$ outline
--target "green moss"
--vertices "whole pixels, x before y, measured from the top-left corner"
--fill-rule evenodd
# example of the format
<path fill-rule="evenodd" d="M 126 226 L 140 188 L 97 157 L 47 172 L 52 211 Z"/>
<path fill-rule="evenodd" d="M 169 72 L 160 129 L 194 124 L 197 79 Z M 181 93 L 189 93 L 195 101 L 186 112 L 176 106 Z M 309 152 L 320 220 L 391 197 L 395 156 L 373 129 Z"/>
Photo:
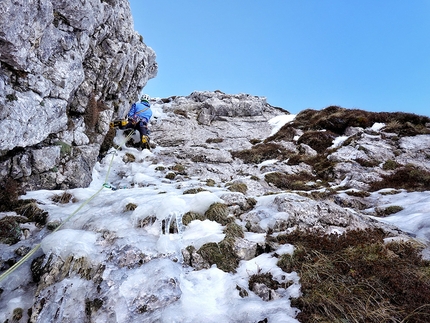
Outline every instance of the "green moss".
<path fill-rule="evenodd" d="M 224 231 L 226 235 L 226 239 L 231 238 L 244 238 L 244 232 L 241 226 L 234 222 L 230 222 L 232 223 L 227 224 L 224 230 Z"/>
<path fill-rule="evenodd" d="M 71 155 L 72 150 L 72 146 L 62 141 L 58 141 L 54 144 L 60 146 L 60 152 L 62 156 L 69 155 Z"/>
<path fill-rule="evenodd" d="M 204 245 L 196 252 L 199 254 L 211 265 L 215 265 L 221 270 L 225 272 L 231 272 L 235 273 L 239 263 L 239 258 L 235 253 L 231 244 L 223 240 L 219 244 L 212 242 Z"/>

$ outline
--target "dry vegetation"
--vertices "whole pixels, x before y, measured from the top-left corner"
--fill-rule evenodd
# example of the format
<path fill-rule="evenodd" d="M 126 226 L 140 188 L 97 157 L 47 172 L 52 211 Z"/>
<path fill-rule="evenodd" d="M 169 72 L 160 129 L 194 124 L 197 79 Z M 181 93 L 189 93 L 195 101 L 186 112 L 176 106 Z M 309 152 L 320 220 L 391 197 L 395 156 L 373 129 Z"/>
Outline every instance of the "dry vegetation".
<path fill-rule="evenodd" d="M 413 165 L 408 164 L 403 167 L 397 169 L 391 174 L 382 176 L 383 180 L 377 182 L 371 183 L 371 191 L 376 191 L 388 187 L 398 189 L 405 189 L 411 191 L 421 191 L 430 190 L 430 172 L 424 170 Z"/>
<path fill-rule="evenodd" d="M 272 143 L 265 144 L 258 144 L 249 149 L 235 152 L 231 152 L 233 157 L 242 159 L 245 163 L 250 164 L 255 163 L 253 164 L 258 164 L 262 162 L 267 160 L 276 159 L 283 160 L 288 158 L 291 154 L 287 152 L 285 148 L 278 144 Z"/>
<path fill-rule="evenodd" d="M 293 174 L 287 174 L 279 172 L 272 172 L 274 173 L 269 173 L 265 175 L 266 182 L 270 183 L 280 189 L 287 190 L 299 190 L 308 191 L 316 188 L 315 183 L 314 185 L 315 177 L 307 173 Z M 310 186 L 309 183 L 313 183 Z"/>
<path fill-rule="evenodd" d="M 18 183 L 14 180 L 9 178 L 1 184 L 2 188 L 4 189 L 0 190 L 0 212 L 7 212 L 11 211 L 15 212 L 20 216 L 6 216 L 0 220 L 0 243 L 14 244 L 20 240 L 21 231 L 19 223 L 34 222 L 38 226 L 42 226 L 46 224 L 48 213 L 40 209 L 34 200 L 26 200 L 18 199 L 23 192 L 21 191 Z"/>
<path fill-rule="evenodd" d="M 298 114 L 291 125 L 304 131 L 319 130 L 325 130 L 330 131 L 338 135 L 343 135 L 347 127 L 361 127 L 365 128 L 370 127 L 375 123 L 386 123 L 385 131 L 395 133 L 401 136 L 411 136 L 421 134 L 428 134 L 430 131 L 425 125 L 430 122 L 430 118 L 409 113 L 398 112 L 394 113 L 382 112 L 378 113 L 365 111 L 357 109 L 347 109 L 336 106 L 331 106 L 319 111 L 310 109 L 302 111 Z"/>
<path fill-rule="evenodd" d="M 421 259 L 419 245 L 411 242 L 392 242 L 384 245 L 385 234 L 379 230 L 368 230 L 364 231 L 351 231 L 343 235 L 324 235 L 317 232 L 303 232 L 295 231 L 290 234 L 278 236 L 278 242 L 294 244 L 296 249 L 293 255 L 284 255 L 279 258 L 278 265 L 286 272 L 296 271 L 299 275 L 303 296 L 293 300 L 292 305 L 297 307 L 302 311 L 297 318 L 300 322 L 363 322 L 374 323 L 387 322 L 422 323 L 430 321 L 430 271 L 429 262 Z"/>
<path fill-rule="evenodd" d="M 312 148 L 319 153 L 323 153 L 328 147 L 332 146 L 333 142 L 333 141 L 337 136 L 336 134 L 330 131 L 309 131 L 305 133 L 299 138 L 299 139 L 297 143 L 302 144 L 300 143 L 306 144 Z"/>

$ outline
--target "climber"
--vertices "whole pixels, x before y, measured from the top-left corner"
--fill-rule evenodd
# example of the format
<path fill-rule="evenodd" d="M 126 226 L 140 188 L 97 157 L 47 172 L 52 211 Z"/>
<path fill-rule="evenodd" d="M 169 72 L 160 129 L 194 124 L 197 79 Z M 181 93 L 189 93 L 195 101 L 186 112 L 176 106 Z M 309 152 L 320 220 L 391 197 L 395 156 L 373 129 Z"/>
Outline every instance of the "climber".
<path fill-rule="evenodd" d="M 122 120 L 114 125 L 117 126 L 121 129 L 134 129 L 139 131 L 140 135 L 140 144 L 143 149 L 150 149 L 149 140 L 148 123 L 152 115 L 149 101 L 150 99 L 149 95 L 145 94 L 141 97 L 141 101 L 133 104 L 132 105 L 127 115 L 127 120 Z"/>

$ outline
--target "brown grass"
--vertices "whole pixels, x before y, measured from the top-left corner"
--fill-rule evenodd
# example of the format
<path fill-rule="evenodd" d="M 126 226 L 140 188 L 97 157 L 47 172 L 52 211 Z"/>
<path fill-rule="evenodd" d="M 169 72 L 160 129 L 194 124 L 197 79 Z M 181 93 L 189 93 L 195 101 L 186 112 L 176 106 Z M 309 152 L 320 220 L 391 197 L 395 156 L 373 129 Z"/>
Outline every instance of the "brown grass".
<path fill-rule="evenodd" d="M 386 236 L 381 230 L 366 230 L 364 231 L 351 231 L 343 235 L 324 235 L 317 232 L 293 232 L 287 235 L 278 236 L 278 242 L 295 244 L 296 249 L 293 255 L 284 255 L 279 258 L 278 265 L 286 272 L 297 271 L 301 279 L 303 297 L 293 300 L 292 305 L 297 307 L 302 311 L 297 318 L 300 322 L 376 322 L 414 322 L 419 323 L 430 322 L 430 279 L 429 262 L 421 259 L 419 246 L 410 242 L 393 242 L 385 245 L 383 240 Z"/>
<path fill-rule="evenodd" d="M 236 158 L 242 159 L 244 163 L 253 163 L 258 164 L 264 161 L 274 159 L 283 160 L 289 157 L 289 153 L 281 145 L 273 143 L 268 143 L 266 144 L 258 144 L 254 146 L 250 149 L 240 151 L 232 152 L 232 156 Z"/>
<path fill-rule="evenodd" d="M 333 142 L 333 141 L 337 136 L 336 134 L 330 131 L 308 131 L 303 134 L 299 139 L 297 143 L 302 144 L 300 143 L 306 144 L 312 148 L 319 153 L 323 153 L 328 147 L 332 146 Z"/>
<path fill-rule="evenodd" d="M 274 173 L 269 173 L 265 175 L 266 182 L 270 183 L 276 186 L 277 188 L 285 190 L 300 190 L 307 191 L 315 189 L 315 185 L 307 185 L 308 182 L 312 182 L 316 180 L 312 175 L 306 173 L 294 174 L 287 174 L 279 172 L 272 172 Z"/>
<path fill-rule="evenodd" d="M 385 188 L 401 189 L 405 189 L 409 191 L 423 191 L 430 190 L 430 172 L 429 172 L 418 167 L 410 164 L 403 167 L 397 168 L 392 174 L 388 175 L 383 175 L 381 181 L 370 183 L 370 191 L 376 191 Z"/>
<path fill-rule="evenodd" d="M 383 112 L 379 113 L 365 111 L 357 109 L 347 109 L 337 106 L 330 106 L 322 110 L 316 110 L 308 109 L 301 112 L 297 115 L 294 121 L 291 125 L 304 131 L 315 130 L 329 130 L 339 135 L 344 134 L 347 127 L 361 127 L 365 128 L 370 127 L 376 122 L 388 124 L 383 131 L 396 133 L 400 136 L 411 136 L 421 134 L 430 133 L 429 129 L 425 127 L 425 124 L 430 122 L 430 118 L 425 116 L 421 116 L 409 113 L 396 112 L 394 113 Z"/>
<path fill-rule="evenodd" d="M 63 192 L 65 193 L 59 194 L 54 195 L 51 199 L 56 203 L 65 204 L 69 203 L 70 201 L 74 201 L 74 199 L 73 195 L 67 192 Z"/>
<path fill-rule="evenodd" d="M 265 141 L 267 144 L 267 142 L 276 141 L 292 141 L 296 133 L 296 130 L 290 124 L 286 124 L 277 132 L 272 136 L 268 137 Z"/>

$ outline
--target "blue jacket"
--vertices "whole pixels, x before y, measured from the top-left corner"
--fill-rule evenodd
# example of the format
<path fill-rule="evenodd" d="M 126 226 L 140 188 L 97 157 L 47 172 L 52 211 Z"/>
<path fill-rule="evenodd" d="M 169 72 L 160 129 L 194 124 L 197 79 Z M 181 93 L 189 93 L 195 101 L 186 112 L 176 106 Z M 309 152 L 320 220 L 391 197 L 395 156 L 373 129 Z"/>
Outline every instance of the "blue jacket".
<path fill-rule="evenodd" d="M 144 121 L 149 122 L 149 121 L 152 116 L 152 113 L 149 102 L 142 101 L 144 102 L 137 102 L 133 104 L 127 116 L 133 119 L 137 117 Z"/>

